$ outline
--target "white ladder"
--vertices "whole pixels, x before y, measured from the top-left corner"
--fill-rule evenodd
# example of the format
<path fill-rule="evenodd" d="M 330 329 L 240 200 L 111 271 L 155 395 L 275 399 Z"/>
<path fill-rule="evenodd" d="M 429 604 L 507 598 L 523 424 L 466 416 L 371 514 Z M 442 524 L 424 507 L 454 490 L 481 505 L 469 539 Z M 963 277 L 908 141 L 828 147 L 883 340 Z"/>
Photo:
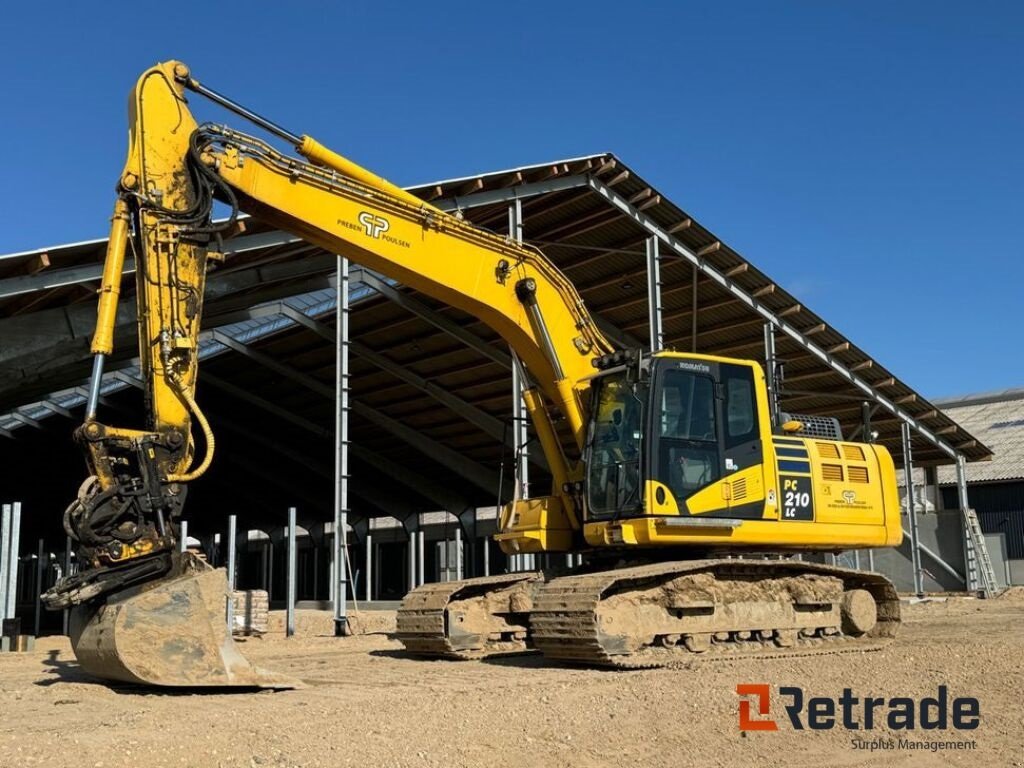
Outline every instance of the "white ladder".
<path fill-rule="evenodd" d="M 968 589 L 978 588 L 984 598 L 991 597 L 998 593 L 999 589 L 992 564 L 976 512 L 970 507 L 963 510 L 965 529 L 967 584 Z"/>

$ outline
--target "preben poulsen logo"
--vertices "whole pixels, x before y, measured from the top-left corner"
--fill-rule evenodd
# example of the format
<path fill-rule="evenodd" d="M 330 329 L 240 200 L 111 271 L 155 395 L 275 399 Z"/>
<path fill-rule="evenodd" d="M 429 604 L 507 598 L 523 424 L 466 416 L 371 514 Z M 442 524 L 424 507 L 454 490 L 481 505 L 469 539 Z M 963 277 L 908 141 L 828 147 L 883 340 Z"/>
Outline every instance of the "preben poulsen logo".
<path fill-rule="evenodd" d="M 771 711 L 771 685 L 763 684 L 737 684 L 736 692 L 739 696 L 739 730 L 744 731 L 777 731 L 786 724 L 795 731 L 843 729 L 849 731 L 870 731 L 880 727 L 893 731 L 971 731 L 978 728 L 981 722 L 980 703 L 975 697 L 950 697 L 947 685 L 939 685 L 936 694 L 918 699 L 911 697 L 893 697 L 855 696 L 852 689 L 846 687 L 838 698 L 823 696 L 808 697 L 802 687 L 782 686 L 777 689 L 785 717 L 774 718 Z M 856 749 L 972 749 L 977 746 L 975 741 L 913 741 L 907 738 L 893 739 L 854 737 L 852 746 Z"/>

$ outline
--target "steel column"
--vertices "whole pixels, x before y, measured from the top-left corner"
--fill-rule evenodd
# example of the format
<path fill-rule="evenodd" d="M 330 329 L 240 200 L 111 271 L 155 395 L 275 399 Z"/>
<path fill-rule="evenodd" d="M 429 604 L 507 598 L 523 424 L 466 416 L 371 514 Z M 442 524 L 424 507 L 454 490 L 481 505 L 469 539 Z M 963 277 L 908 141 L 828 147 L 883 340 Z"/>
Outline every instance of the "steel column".
<path fill-rule="evenodd" d="M 336 373 L 335 456 L 335 524 L 334 528 L 335 566 L 334 578 L 336 583 L 334 605 L 335 636 L 348 635 L 347 616 L 347 570 L 346 566 L 347 548 L 348 481 L 349 387 L 349 263 L 345 257 L 337 256 L 338 276 L 336 291 Z"/>
<path fill-rule="evenodd" d="M 367 532 L 364 540 L 365 546 L 365 600 L 368 602 L 372 600 L 373 568 L 373 541 L 372 534 Z"/>
<path fill-rule="evenodd" d="M 520 360 L 514 351 L 510 349 L 512 365 L 513 433 L 515 437 L 516 456 L 514 500 L 526 499 L 530 498 L 529 485 L 529 429 L 527 412 L 523 398 L 523 391 L 526 387 L 526 376 Z M 508 213 L 508 224 L 509 238 L 522 244 L 524 226 L 521 201 L 517 198 L 510 203 Z M 525 555 L 519 559 L 524 568 L 530 566 L 531 556 Z"/>
<path fill-rule="evenodd" d="M 780 415 L 776 370 L 777 366 L 774 327 L 771 323 L 765 323 L 764 328 L 765 350 L 765 369 L 770 419 L 773 426 L 778 426 Z"/>
<path fill-rule="evenodd" d="M 226 615 L 227 629 L 230 636 L 234 628 L 234 594 L 236 583 L 236 559 L 237 537 L 237 517 L 234 513 L 228 516 L 228 531 L 226 544 L 227 552 L 227 579 L 228 589 Z"/>
<path fill-rule="evenodd" d="M 66 537 L 66 543 L 63 561 L 63 576 L 66 578 L 71 576 L 71 563 L 72 545 L 70 537 Z M 69 631 L 70 609 L 66 608 L 62 611 L 62 629 L 64 635 L 68 635 Z"/>
<path fill-rule="evenodd" d="M 288 507 L 287 549 L 286 592 L 286 637 L 292 637 L 295 633 L 295 611 L 297 564 L 296 541 L 296 507 Z"/>
<path fill-rule="evenodd" d="M 0 620 L 8 618 L 7 611 L 8 572 L 10 567 L 11 517 L 11 505 L 4 503 L 0 509 Z"/>
<path fill-rule="evenodd" d="M 483 540 L 483 556 L 482 558 L 483 576 L 490 576 L 490 558 L 489 537 L 484 535 Z"/>
<path fill-rule="evenodd" d="M 910 424 L 903 422 L 901 426 L 906 494 L 906 499 L 910 526 L 914 592 L 919 596 L 924 595 L 923 584 L 923 579 L 920 556 L 920 547 L 914 485 Z"/>
<path fill-rule="evenodd" d="M 513 356 L 514 364 L 512 370 L 512 397 L 513 407 L 512 411 L 515 452 L 515 482 L 513 498 L 517 500 L 529 498 L 529 434 L 527 421 L 528 417 L 522 394 L 525 387 L 525 377 L 518 357 Z"/>
<path fill-rule="evenodd" d="M 698 288 L 699 274 L 697 266 L 694 265 L 692 272 L 691 322 L 691 352 L 696 354 L 697 350 L 698 322 Z"/>
<path fill-rule="evenodd" d="M 267 566 L 266 573 L 267 582 L 268 602 L 272 599 L 274 554 L 274 547 L 272 538 L 266 541 L 266 548 L 265 550 Z"/>
<path fill-rule="evenodd" d="M 646 272 L 647 277 L 650 348 L 653 352 L 660 351 L 664 345 L 664 339 L 662 319 L 662 309 L 659 242 L 657 238 L 652 236 L 645 239 L 645 250 L 647 267 Z"/>
<path fill-rule="evenodd" d="M 35 585 L 34 594 L 35 599 L 34 612 L 34 634 L 37 638 L 40 634 L 42 609 L 41 598 L 43 590 L 43 584 L 46 566 L 48 565 L 48 555 L 44 552 L 45 542 L 41 537 L 38 542 Z M 44 557 L 47 558 L 44 564 Z"/>
<path fill-rule="evenodd" d="M 17 590 L 18 578 L 21 502 L 14 502 L 10 507 L 11 513 L 9 534 L 8 557 L 7 590 L 7 601 L 4 618 L 14 618 L 17 605 Z"/>
<path fill-rule="evenodd" d="M 462 580 L 463 576 L 463 545 L 461 525 L 457 525 L 455 531 L 456 572 L 456 580 Z"/>
<path fill-rule="evenodd" d="M 180 535 L 179 544 L 179 552 L 184 553 L 187 549 L 188 525 L 187 520 L 181 520 L 179 524 Z"/>
<path fill-rule="evenodd" d="M 407 553 L 408 579 L 408 592 L 416 588 L 416 554 L 417 538 L 415 529 L 411 530 L 407 529 L 408 549 Z"/>
<path fill-rule="evenodd" d="M 420 527 L 417 536 L 417 581 L 418 585 L 426 584 L 425 579 L 425 531 Z"/>

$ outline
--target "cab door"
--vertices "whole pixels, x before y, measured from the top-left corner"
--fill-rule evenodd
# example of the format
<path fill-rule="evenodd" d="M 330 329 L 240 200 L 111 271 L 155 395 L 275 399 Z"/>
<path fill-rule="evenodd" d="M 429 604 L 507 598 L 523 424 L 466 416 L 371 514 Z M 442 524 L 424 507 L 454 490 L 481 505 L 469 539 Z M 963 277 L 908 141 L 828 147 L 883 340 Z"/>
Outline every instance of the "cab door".
<path fill-rule="evenodd" d="M 764 448 L 759 426 L 759 419 L 753 369 L 749 366 L 722 362 L 718 367 L 719 380 L 720 440 L 723 460 L 721 492 L 727 503 L 726 517 L 757 520 L 763 516 L 765 495 L 764 466 Z"/>

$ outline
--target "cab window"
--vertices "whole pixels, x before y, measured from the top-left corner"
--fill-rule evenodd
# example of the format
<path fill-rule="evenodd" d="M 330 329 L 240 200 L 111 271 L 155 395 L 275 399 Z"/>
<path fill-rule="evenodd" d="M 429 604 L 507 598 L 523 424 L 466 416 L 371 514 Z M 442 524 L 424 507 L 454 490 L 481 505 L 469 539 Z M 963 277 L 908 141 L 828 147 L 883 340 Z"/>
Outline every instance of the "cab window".
<path fill-rule="evenodd" d="M 720 462 L 716 421 L 716 403 L 714 382 L 711 377 L 682 370 L 669 369 L 664 372 L 659 389 L 657 471 L 659 480 L 666 485 L 680 502 L 720 477 Z"/>
<path fill-rule="evenodd" d="M 757 416 L 755 402 L 753 373 L 750 368 L 743 366 L 723 364 L 721 370 L 724 391 L 725 435 L 725 444 L 727 449 L 742 445 L 758 438 Z"/>

